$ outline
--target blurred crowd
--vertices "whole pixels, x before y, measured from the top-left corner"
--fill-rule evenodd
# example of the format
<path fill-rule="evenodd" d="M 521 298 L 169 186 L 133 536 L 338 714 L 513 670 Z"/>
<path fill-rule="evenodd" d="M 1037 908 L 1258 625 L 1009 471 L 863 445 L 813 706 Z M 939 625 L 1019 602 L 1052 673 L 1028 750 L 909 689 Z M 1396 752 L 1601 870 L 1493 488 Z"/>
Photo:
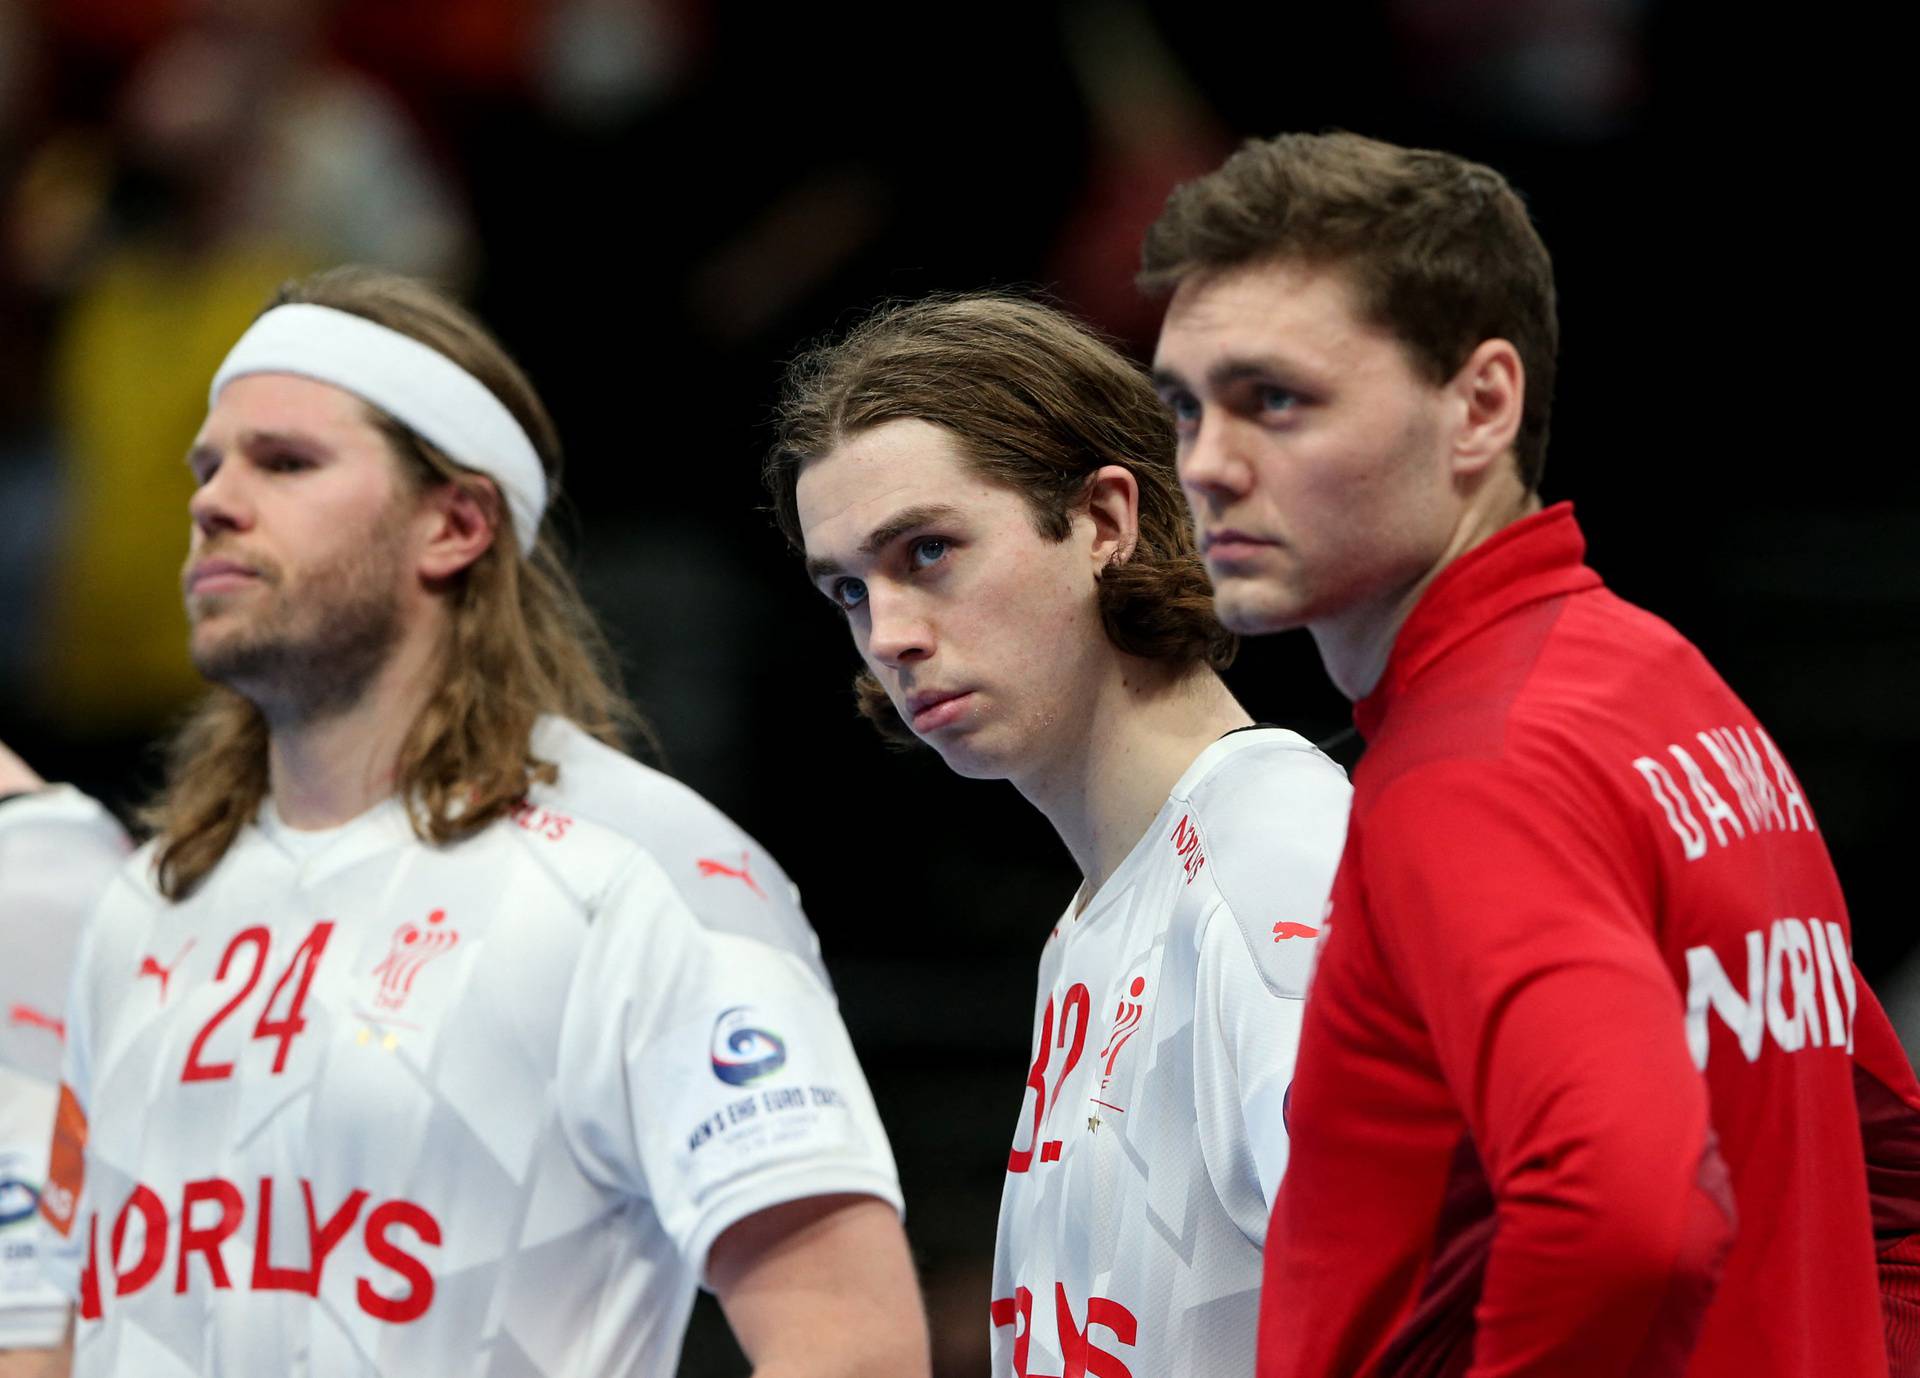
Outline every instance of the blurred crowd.
<path fill-rule="evenodd" d="M 576 444 L 614 430 L 602 385 L 633 373 L 675 383 L 752 358 L 748 387 L 708 387 L 703 401 L 749 415 L 777 356 L 807 330 L 879 293 L 995 281 L 1042 282 L 1123 339 L 1150 341 L 1155 309 L 1129 285 L 1139 234 L 1171 184 L 1213 164 L 1232 138 L 1143 5 L 986 6 L 936 54 L 888 41 L 896 15 L 874 6 L 801 17 L 731 11 L 697 0 L 18 0 L 0 13 L 0 496 L 0 595 L 11 633 L 0 640 L 0 697 L 74 741 L 142 739 L 193 693 L 174 582 L 180 528 L 153 515 L 179 511 L 187 489 L 179 456 L 199 417 L 210 367 L 279 280 L 319 264 L 358 260 L 420 274 L 473 296 L 529 359 Z M 1604 138 L 1630 118 L 1642 93 L 1634 0 L 1440 7 L 1398 0 L 1358 27 L 1308 20 L 1306 37 L 1381 40 L 1435 96 L 1549 138 Z M 587 481 L 576 489 L 626 508 L 632 484 Z M 634 330 L 580 314 L 588 306 L 643 313 Z"/>
<path fill-rule="evenodd" d="M 189 484 L 179 458 L 201 415 L 212 367 L 280 279 L 330 262 L 369 262 L 470 289 L 480 262 L 468 179 L 459 170 L 475 136 L 469 114 L 497 106 L 540 106 L 587 124 L 648 100 L 691 51 L 699 13 L 673 5 L 580 0 L 318 5 L 294 0 L 61 0 L 0 13 L 0 481 L 6 540 L 0 543 L 0 603 L 10 611 L 0 682 L 60 729 L 122 738 L 150 730 L 194 691 L 173 575 L 180 553 L 180 513 Z"/>

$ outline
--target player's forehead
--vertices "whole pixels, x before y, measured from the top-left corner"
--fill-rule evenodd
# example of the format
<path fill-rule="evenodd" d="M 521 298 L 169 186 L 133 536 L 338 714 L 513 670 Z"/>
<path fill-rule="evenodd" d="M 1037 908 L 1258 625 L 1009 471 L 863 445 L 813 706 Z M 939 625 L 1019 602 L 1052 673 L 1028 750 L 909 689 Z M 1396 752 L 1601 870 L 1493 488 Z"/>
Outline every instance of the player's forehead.
<path fill-rule="evenodd" d="M 227 383 L 214 398 L 194 444 L 233 445 L 249 434 L 300 434 L 335 444 L 350 444 L 379 438 L 369 408 L 359 397 L 335 385 L 288 373 L 263 373 L 244 375 Z"/>
<path fill-rule="evenodd" d="M 1263 361 L 1305 367 L 1336 368 L 1353 364 L 1362 353 L 1396 346 L 1392 336 L 1372 323 L 1363 312 L 1352 270 L 1344 265 L 1285 259 L 1271 259 L 1193 274 L 1180 283 L 1169 300 L 1154 354 L 1153 369 L 1157 385 L 1178 384 L 1197 391 L 1236 367 Z"/>
<path fill-rule="evenodd" d="M 1010 487 L 980 472 L 951 430 L 917 418 L 898 418 L 856 433 L 801 468 L 796 485 L 796 511 L 809 558 L 846 559 L 915 514 L 955 518 L 992 514 L 1022 500 Z"/>

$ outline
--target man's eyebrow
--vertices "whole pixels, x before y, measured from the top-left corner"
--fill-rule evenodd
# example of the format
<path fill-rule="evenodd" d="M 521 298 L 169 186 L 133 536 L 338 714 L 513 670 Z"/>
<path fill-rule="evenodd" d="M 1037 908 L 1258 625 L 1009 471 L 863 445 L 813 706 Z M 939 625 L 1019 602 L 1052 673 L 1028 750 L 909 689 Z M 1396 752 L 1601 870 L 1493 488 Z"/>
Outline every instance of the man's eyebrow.
<path fill-rule="evenodd" d="M 1278 359 L 1263 357 L 1233 357 L 1218 361 L 1207 369 L 1205 376 L 1209 389 L 1219 391 L 1250 378 L 1266 379 L 1297 373 L 1299 369 L 1290 367 Z M 1155 367 L 1150 374 L 1151 385 L 1159 392 L 1175 389 L 1189 390 L 1191 386 L 1183 375 L 1169 367 Z"/>
<path fill-rule="evenodd" d="M 244 451 L 262 448 L 278 448 L 290 450 L 316 458 L 326 458 L 333 453 L 331 447 L 315 437 L 294 431 L 282 431 L 251 428 L 242 432 L 239 438 L 239 448 Z M 210 443 L 198 442 L 188 450 L 185 461 L 189 467 L 194 467 L 197 462 L 218 460 L 221 451 Z"/>
<path fill-rule="evenodd" d="M 325 456 L 332 453 L 331 447 L 323 441 L 313 436 L 295 431 L 283 431 L 260 429 L 247 429 L 240 434 L 241 449 L 253 449 L 259 447 L 282 447 L 317 456 Z"/>
<path fill-rule="evenodd" d="M 1186 389 L 1188 385 L 1184 376 L 1175 370 L 1160 365 L 1151 369 L 1149 376 L 1150 383 L 1156 392 L 1163 393 L 1171 389 Z"/>
<path fill-rule="evenodd" d="M 959 516 L 959 509 L 949 504 L 921 504 L 902 510 L 871 530 L 858 548 L 858 553 L 867 556 L 875 555 L 906 533 L 920 527 L 952 520 Z M 831 560 L 809 556 L 804 563 L 808 578 L 816 582 L 829 575 L 840 572 L 842 566 Z"/>
<path fill-rule="evenodd" d="M 1289 371 L 1276 360 L 1265 358 L 1228 358 L 1217 363 L 1208 370 L 1207 378 L 1210 386 L 1217 391 L 1250 378 L 1266 379 Z"/>

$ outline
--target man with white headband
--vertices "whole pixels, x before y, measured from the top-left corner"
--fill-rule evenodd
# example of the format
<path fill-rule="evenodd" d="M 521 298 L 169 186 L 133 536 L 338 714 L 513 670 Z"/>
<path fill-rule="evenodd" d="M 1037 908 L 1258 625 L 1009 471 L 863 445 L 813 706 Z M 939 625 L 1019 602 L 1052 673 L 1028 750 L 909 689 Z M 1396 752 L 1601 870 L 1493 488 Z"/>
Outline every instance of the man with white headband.
<path fill-rule="evenodd" d="M 616 749 L 631 719 L 592 619 L 541 534 L 558 445 L 537 395 L 495 342 L 464 313 L 415 282 L 342 269 L 285 288 L 219 369 L 189 462 L 197 482 L 184 584 L 194 661 L 215 688 L 178 737 L 149 841 L 95 910 L 79 958 L 44 1215 L 59 1234 L 78 1314 L 72 1371 L 84 1375 L 538 1375 L 569 1378 L 672 1373 L 696 1285 L 713 1289 L 758 1373 L 923 1374 L 929 1361 L 890 1151 L 791 883 L 761 848 L 702 799 Z"/>

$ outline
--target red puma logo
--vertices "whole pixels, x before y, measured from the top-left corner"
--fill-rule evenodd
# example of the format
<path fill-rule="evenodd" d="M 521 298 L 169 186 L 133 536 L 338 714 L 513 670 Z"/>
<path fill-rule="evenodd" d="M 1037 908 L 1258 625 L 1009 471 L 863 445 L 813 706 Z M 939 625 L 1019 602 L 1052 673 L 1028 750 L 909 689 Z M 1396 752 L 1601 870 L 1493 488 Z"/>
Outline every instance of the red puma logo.
<path fill-rule="evenodd" d="M 1316 937 L 1320 929 L 1304 924 L 1283 920 L 1274 925 L 1275 942 L 1296 937 Z"/>
<path fill-rule="evenodd" d="M 64 1038 L 64 1022 L 31 1006 L 16 1003 L 10 1010 L 10 1022 L 16 1025 L 40 1029 L 53 1033 L 56 1037 Z"/>
<path fill-rule="evenodd" d="M 190 938 L 171 963 L 164 966 L 152 955 L 143 955 L 136 977 L 154 976 L 159 981 L 161 1001 L 163 1005 L 167 997 L 167 988 L 171 975 L 194 945 L 195 940 Z"/>
<path fill-rule="evenodd" d="M 706 858 L 696 859 L 701 877 L 728 876 L 741 880 L 757 895 L 764 900 L 766 896 L 750 874 L 750 854 L 742 851 L 742 865 L 736 869 L 721 862 Z"/>

